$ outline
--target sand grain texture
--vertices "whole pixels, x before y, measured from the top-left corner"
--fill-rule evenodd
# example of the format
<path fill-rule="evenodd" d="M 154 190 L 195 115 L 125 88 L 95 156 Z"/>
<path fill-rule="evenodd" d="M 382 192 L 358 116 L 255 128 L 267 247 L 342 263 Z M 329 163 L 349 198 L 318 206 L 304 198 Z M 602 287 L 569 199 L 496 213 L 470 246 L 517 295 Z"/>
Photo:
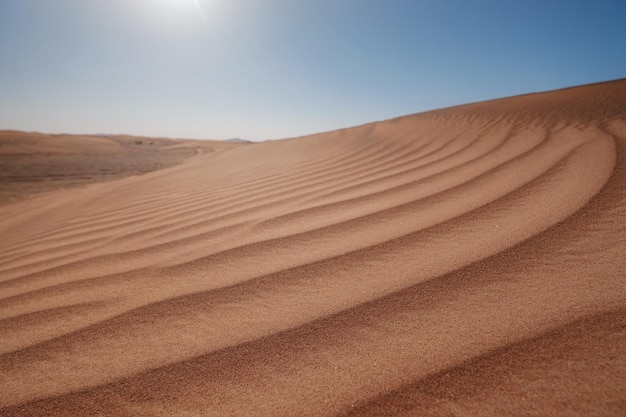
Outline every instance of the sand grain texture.
<path fill-rule="evenodd" d="M 626 412 L 626 130 L 626 80 L 621 80 L 444 109 L 306 137 L 200 152 L 180 164 L 138 176 L 40 195 L 0 207 L 0 415 L 207 416 L 448 416 L 452 415 L 621 416 Z"/>

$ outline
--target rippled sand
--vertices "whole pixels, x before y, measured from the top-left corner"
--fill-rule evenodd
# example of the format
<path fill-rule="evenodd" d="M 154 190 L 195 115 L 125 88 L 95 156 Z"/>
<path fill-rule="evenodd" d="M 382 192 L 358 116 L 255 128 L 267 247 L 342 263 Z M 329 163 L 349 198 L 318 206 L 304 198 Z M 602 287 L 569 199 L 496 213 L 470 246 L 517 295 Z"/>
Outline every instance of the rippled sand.
<path fill-rule="evenodd" d="M 574 415 L 623 416 L 626 408 L 626 80 L 454 107 L 291 140 L 232 146 L 193 156 L 180 165 L 120 180 L 49 193 L 0 207 L 0 416 L 327 416 Z"/>

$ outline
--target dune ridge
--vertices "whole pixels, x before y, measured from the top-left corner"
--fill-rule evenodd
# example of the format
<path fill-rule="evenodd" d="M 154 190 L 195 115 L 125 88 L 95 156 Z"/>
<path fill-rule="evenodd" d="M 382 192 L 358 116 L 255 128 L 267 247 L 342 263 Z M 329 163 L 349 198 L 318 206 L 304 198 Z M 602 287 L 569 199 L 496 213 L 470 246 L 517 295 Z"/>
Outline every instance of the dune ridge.
<path fill-rule="evenodd" d="M 173 167 L 84 188 L 59 191 L 0 206 L 0 407 L 1 415 L 345 415 L 466 415 L 473 412 L 489 416 L 513 410 L 531 415 L 621 414 L 626 408 L 626 355 L 615 347 L 625 342 L 626 266 L 626 79 L 610 82 L 453 107 L 317 135 L 202 152 Z M 552 387 L 549 398 L 533 386 Z M 538 348 L 540 359 L 528 358 Z"/>

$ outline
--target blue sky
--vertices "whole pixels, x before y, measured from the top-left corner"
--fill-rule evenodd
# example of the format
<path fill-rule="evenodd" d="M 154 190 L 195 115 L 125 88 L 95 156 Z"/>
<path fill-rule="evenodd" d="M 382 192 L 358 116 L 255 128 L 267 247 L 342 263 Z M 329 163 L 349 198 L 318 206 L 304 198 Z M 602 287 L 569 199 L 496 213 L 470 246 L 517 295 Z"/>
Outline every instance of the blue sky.
<path fill-rule="evenodd" d="M 626 77 L 626 1 L 530 0 L 189 0 L 0 0 L 0 128 L 57 133 L 123 133 L 169 137 L 270 139 L 295 136 L 339 128 L 462 103 Z"/>

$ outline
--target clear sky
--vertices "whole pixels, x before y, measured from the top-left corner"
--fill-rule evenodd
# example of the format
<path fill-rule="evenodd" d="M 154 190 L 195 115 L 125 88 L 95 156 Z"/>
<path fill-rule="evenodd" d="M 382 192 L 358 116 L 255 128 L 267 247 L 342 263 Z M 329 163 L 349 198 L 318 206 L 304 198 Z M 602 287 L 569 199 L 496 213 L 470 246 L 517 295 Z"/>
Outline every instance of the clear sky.
<path fill-rule="evenodd" d="M 467 102 L 626 77 L 626 0 L 143 0 L 0 0 L 0 128 L 57 133 L 123 133 L 171 137 L 260 139 L 288 137 L 324 131 Z"/>

